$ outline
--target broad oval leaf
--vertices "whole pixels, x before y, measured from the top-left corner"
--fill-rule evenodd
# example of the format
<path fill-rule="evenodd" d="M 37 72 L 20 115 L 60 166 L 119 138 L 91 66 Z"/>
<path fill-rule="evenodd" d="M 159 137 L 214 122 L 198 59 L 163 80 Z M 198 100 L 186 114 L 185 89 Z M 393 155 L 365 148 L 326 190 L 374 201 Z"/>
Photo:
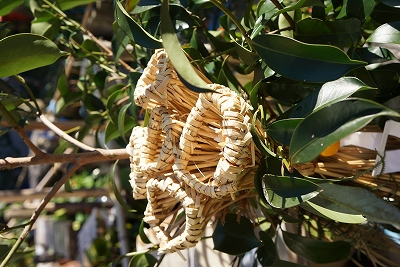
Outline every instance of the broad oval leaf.
<path fill-rule="evenodd" d="M 366 218 L 361 215 L 354 214 L 350 214 L 334 211 L 318 205 L 310 201 L 307 202 L 310 206 L 321 214 L 330 219 L 340 222 L 346 223 L 357 224 L 362 223 L 366 221 Z"/>
<path fill-rule="evenodd" d="M 358 42 L 361 36 L 361 21 L 355 18 L 348 19 L 342 20 L 328 21 L 324 21 L 319 19 L 307 18 L 296 23 L 296 29 L 294 33 L 294 37 L 298 40 L 306 43 L 323 44 L 333 45 L 341 48 L 350 46 Z"/>
<path fill-rule="evenodd" d="M 400 44 L 400 21 L 395 21 L 397 22 L 392 22 L 384 24 L 380 26 L 371 34 L 367 40 L 367 42 L 380 43 L 387 43 Z"/>
<path fill-rule="evenodd" d="M 357 214 L 365 216 L 369 221 L 381 223 L 386 223 L 400 226 L 400 210 L 396 207 L 388 202 L 385 201 L 377 196 L 372 192 L 363 188 L 324 183 L 320 185 L 323 190 L 317 197 L 310 201 L 320 206 L 333 211 L 351 214 Z"/>
<path fill-rule="evenodd" d="M 321 88 L 314 91 L 295 106 L 290 115 L 291 118 L 300 118 L 304 117 L 313 111 L 324 106 L 332 104 L 343 99 L 347 98 L 356 92 L 363 90 L 376 89 L 369 87 L 358 79 L 353 77 L 344 77 L 337 80 L 325 83 Z"/>
<path fill-rule="evenodd" d="M 316 196 L 322 189 L 316 184 L 307 180 L 299 178 L 294 177 L 278 176 L 269 174 L 265 174 L 262 179 L 262 184 L 264 195 L 268 203 L 272 206 L 278 208 L 289 208 L 295 206 L 312 198 Z"/>
<path fill-rule="evenodd" d="M 229 213 L 225 216 L 225 220 L 223 224 L 219 220 L 212 236 L 214 244 L 214 249 L 231 255 L 240 255 L 254 248 L 261 246 L 262 244 L 257 238 L 254 233 L 253 226 L 249 219 L 245 217 L 236 215 L 236 214 Z"/>
<path fill-rule="evenodd" d="M 198 74 L 194 69 L 185 55 L 182 49 L 179 41 L 174 29 L 169 13 L 169 6 L 167 0 L 163 0 L 161 11 L 161 23 L 162 39 L 162 43 L 170 59 L 172 64 L 176 70 L 182 82 L 190 89 L 197 92 L 208 92 L 212 91 L 207 85 L 207 84 Z"/>
<path fill-rule="evenodd" d="M 126 11 L 120 2 L 116 1 L 116 19 L 119 26 L 126 35 L 133 41 L 137 44 L 146 47 L 150 49 L 155 49 L 162 48 L 162 45 L 161 41 L 157 39 L 144 30 L 140 25 L 139 26 Z"/>
<path fill-rule="evenodd" d="M 253 45 L 256 51 L 269 67 L 281 75 L 294 80 L 308 82 L 325 82 L 335 80 L 341 77 L 350 71 L 359 67 L 366 65 L 366 63 L 361 61 L 351 60 L 343 51 L 336 47 L 325 45 L 316 45 L 308 44 L 289 38 L 274 34 L 260 35 L 253 38 Z"/>
<path fill-rule="evenodd" d="M 30 70 L 51 64 L 61 57 L 67 55 L 67 53 L 60 50 L 55 43 L 45 37 L 39 35 L 26 33 L 23 33 L 10 36 L 0 40 L 0 51 L 6 51 L 0 54 L 0 78 L 15 75 Z"/>
<path fill-rule="evenodd" d="M 294 252 L 300 256 L 312 262 L 321 264 L 334 262 L 339 261 L 345 259 L 350 255 L 351 249 L 351 243 L 344 241 L 326 242 L 301 236 L 288 232 L 282 231 L 285 244 Z"/>
<path fill-rule="evenodd" d="M 312 161 L 328 146 L 354 132 L 368 124 L 373 119 L 382 115 L 400 117 L 398 113 L 372 101 L 361 99 L 346 99 L 320 109 L 312 113 L 299 123 L 294 132 L 290 144 L 290 148 L 289 155 L 290 159 L 293 164 L 298 164 Z"/>

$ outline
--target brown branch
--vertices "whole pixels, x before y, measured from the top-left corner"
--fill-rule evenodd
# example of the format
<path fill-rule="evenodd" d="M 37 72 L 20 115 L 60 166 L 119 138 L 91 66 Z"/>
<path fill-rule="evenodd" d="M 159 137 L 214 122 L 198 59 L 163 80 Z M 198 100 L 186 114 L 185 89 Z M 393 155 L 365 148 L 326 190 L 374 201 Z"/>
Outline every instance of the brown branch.
<path fill-rule="evenodd" d="M 66 163 L 81 162 L 82 165 L 95 162 L 112 161 L 122 159 L 128 159 L 129 155 L 125 149 L 112 149 L 108 150 L 102 149 L 97 149 L 91 152 L 78 153 L 68 154 L 46 154 L 41 157 L 36 156 L 30 157 L 24 157 L 16 158 L 8 157 L 4 159 L 0 159 L 0 170 L 12 169 L 20 167 L 34 165 L 43 164 L 62 163 Z"/>
<path fill-rule="evenodd" d="M 89 146 L 77 140 L 70 136 L 66 133 L 54 125 L 46 116 L 42 114 L 42 115 L 39 116 L 40 119 L 46 126 L 60 137 L 67 141 L 68 142 L 86 151 L 93 151 L 96 149 L 94 148 Z"/>

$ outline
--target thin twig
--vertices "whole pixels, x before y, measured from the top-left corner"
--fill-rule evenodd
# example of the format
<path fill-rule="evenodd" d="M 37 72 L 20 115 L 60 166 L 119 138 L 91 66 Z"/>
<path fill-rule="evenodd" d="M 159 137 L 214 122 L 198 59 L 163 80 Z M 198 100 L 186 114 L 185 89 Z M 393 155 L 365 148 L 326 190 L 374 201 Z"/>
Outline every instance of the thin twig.
<path fill-rule="evenodd" d="M 0 111 L 3 115 L 10 125 L 12 125 L 25 144 L 29 147 L 36 156 L 41 157 L 45 155 L 45 153 L 40 150 L 36 145 L 34 145 L 18 123 L 12 115 L 3 104 L 3 103 L 0 102 Z"/>
<path fill-rule="evenodd" d="M 83 143 L 75 139 L 64 132 L 54 125 L 46 116 L 42 114 L 42 115 L 39 116 L 40 120 L 50 129 L 60 137 L 67 141 L 68 142 L 86 151 L 93 151 L 96 149 Z"/>

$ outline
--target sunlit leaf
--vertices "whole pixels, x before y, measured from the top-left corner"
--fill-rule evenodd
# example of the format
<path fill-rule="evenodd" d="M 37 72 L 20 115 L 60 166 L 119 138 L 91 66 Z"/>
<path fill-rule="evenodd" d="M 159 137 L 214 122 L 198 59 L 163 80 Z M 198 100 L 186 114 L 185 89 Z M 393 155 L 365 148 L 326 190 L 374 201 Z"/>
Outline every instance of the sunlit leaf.
<path fill-rule="evenodd" d="M 327 183 L 320 184 L 323 191 L 318 195 L 319 196 L 309 201 L 315 204 L 326 209 L 342 213 L 345 213 L 355 215 L 362 215 L 366 217 L 368 221 L 398 225 L 400 225 L 400 210 L 389 202 L 385 201 L 377 196 L 372 192 L 366 189 L 358 187 L 345 186 Z"/>
<path fill-rule="evenodd" d="M 0 40 L 0 51 L 6 51 L 0 54 L 0 78 L 14 75 L 33 69 L 52 64 L 60 57 L 67 55 L 67 53 L 60 50 L 55 43 L 45 37 L 39 35 L 27 33 L 22 33 L 20 34 L 12 35 Z"/>
<path fill-rule="evenodd" d="M 253 226 L 249 219 L 245 217 L 236 215 L 237 214 L 228 213 L 225 217 L 224 223 L 222 224 L 221 220 L 219 220 L 212 236 L 214 244 L 214 249 L 231 255 L 239 255 L 244 253 L 254 248 L 258 247 L 262 244 L 256 237 L 254 233 Z M 232 244 L 236 244 L 233 247 Z"/>
<path fill-rule="evenodd" d="M 300 256 L 312 262 L 321 264 L 325 263 L 329 263 L 339 261 L 345 259 L 350 255 L 351 249 L 351 243 L 344 241 L 326 242 L 301 236 L 291 233 L 282 230 L 284 240 L 286 245 L 294 252 Z"/>
<path fill-rule="evenodd" d="M 161 19 L 162 43 L 168 55 L 171 62 L 179 75 L 182 82 L 192 90 L 194 90 L 197 92 L 207 92 L 211 91 L 211 90 L 203 79 L 201 79 L 189 62 L 182 49 L 180 43 L 176 34 L 169 14 L 169 10 L 168 1 L 164 0 L 162 4 L 161 13 Z"/>
<path fill-rule="evenodd" d="M 87 5 L 87 4 L 95 2 L 97 0 L 57 0 L 58 5 L 59 5 L 62 10 L 66 10 L 71 9 L 75 7 L 83 5 Z"/>
<path fill-rule="evenodd" d="M 316 184 L 307 180 L 301 178 L 280 176 L 265 174 L 262 179 L 262 184 L 265 197 L 269 204 L 274 207 L 279 208 L 289 208 L 295 206 L 312 198 L 316 196 L 322 189 Z"/>
<path fill-rule="evenodd" d="M 385 43 L 400 44 L 400 21 L 396 21 L 396 22 L 387 23 L 380 26 L 368 37 L 367 42 L 378 43 Z"/>
<path fill-rule="evenodd" d="M 336 47 L 325 45 L 316 45 L 308 44 L 289 38 L 273 34 L 261 35 L 254 37 L 253 44 L 256 51 L 269 67 L 281 75 L 294 80 L 308 82 L 324 82 L 336 80 L 350 71 L 366 64 L 365 62 L 351 60 L 343 51 Z"/>
<path fill-rule="evenodd" d="M 338 221 L 339 222 L 357 224 L 362 223 L 366 221 L 366 218 L 361 215 L 344 213 L 331 210 L 316 204 L 311 201 L 306 202 L 314 209 L 318 211 L 319 213 L 332 220 Z"/>
<path fill-rule="evenodd" d="M 307 116 L 304 120 L 299 123 L 294 132 L 291 139 L 289 156 L 293 164 L 298 164 L 312 161 L 327 147 L 368 124 L 374 118 L 385 115 L 399 117 L 399 114 L 375 102 L 361 99 L 345 99 L 329 106 L 325 106 Z"/>
<path fill-rule="evenodd" d="M 291 118 L 299 118 L 304 117 L 314 110 L 332 104 L 336 102 L 347 98 L 356 92 L 363 90 L 369 90 L 374 88 L 369 87 L 358 79 L 353 77 L 344 77 L 337 80 L 330 82 L 324 84 L 321 88 L 314 91 L 310 94 L 304 99 L 296 105 L 290 115 Z"/>
<path fill-rule="evenodd" d="M 132 18 L 126 11 L 120 2 L 116 1 L 116 16 L 117 22 L 120 27 L 125 34 L 133 41 L 138 44 L 151 49 L 155 49 L 162 48 L 162 44 L 160 40 L 157 39 L 144 30 L 137 22 L 132 19 Z"/>
<path fill-rule="evenodd" d="M 154 267 L 157 262 L 157 258 L 156 258 L 152 255 L 148 253 L 140 253 L 142 254 L 137 254 L 132 257 L 129 263 L 129 267 Z"/>
<path fill-rule="evenodd" d="M 143 219 L 142 218 L 141 223 L 139 227 L 139 231 L 138 232 L 141 239 L 145 244 L 151 244 L 151 242 L 148 238 L 144 231 L 144 229 L 146 222 L 145 223 Z"/>
<path fill-rule="evenodd" d="M 110 178 L 112 181 L 113 187 L 113 191 L 114 195 L 118 202 L 126 211 L 131 212 L 136 212 L 136 210 L 131 209 L 124 200 L 121 194 L 120 190 L 117 186 L 115 179 L 119 179 L 119 177 L 114 175 L 116 166 L 117 166 L 118 161 L 115 163 L 114 164 L 110 173 Z"/>

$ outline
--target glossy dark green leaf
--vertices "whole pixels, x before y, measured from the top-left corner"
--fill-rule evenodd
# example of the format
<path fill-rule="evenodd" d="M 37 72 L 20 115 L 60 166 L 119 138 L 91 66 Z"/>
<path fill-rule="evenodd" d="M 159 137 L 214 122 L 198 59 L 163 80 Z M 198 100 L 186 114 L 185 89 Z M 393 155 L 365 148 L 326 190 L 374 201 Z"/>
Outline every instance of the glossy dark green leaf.
<path fill-rule="evenodd" d="M 256 36 L 253 40 L 253 45 L 256 51 L 269 67 L 281 75 L 294 80 L 308 82 L 325 82 L 337 79 L 354 69 L 367 64 L 364 62 L 352 60 L 341 50 L 334 46 L 320 45 L 313 45 L 300 42 L 293 39 L 273 34 Z"/>
<path fill-rule="evenodd" d="M 400 78 L 398 73 L 392 70 L 385 69 L 381 70 L 380 69 L 376 69 L 369 72 L 374 82 L 378 87 L 379 89 L 379 93 L 378 97 L 389 97 L 389 98 L 393 97 L 396 93 L 399 81 L 399 77 Z"/>
<path fill-rule="evenodd" d="M 111 41 L 114 61 L 116 65 L 119 65 L 119 60 L 121 56 L 128 44 L 130 40 L 128 36 L 123 32 L 121 28 L 117 28 L 115 33 Z"/>
<path fill-rule="evenodd" d="M 57 0 L 58 5 L 59 5 L 62 10 L 66 10 L 71 9 L 75 7 L 83 5 L 87 5 L 87 4 L 95 2 L 97 0 Z"/>
<path fill-rule="evenodd" d="M 262 266 L 270 266 L 275 262 L 276 258 L 276 248 L 275 244 L 272 239 L 268 236 L 268 234 L 262 231 L 259 232 L 260 239 L 262 242 L 262 246 L 258 248 L 256 252 L 258 261 L 260 262 Z"/>
<path fill-rule="evenodd" d="M 365 216 L 368 220 L 372 222 L 385 223 L 397 225 L 400 225 L 400 210 L 390 203 L 385 201 L 377 196 L 372 192 L 363 188 L 324 183 L 320 185 L 323 190 L 319 195 L 319 196 L 309 201 L 326 209 L 342 213 Z"/>
<path fill-rule="evenodd" d="M 301 236 L 291 233 L 284 231 L 282 231 L 285 244 L 294 252 L 300 256 L 312 262 L 321 264 L 334 262 L 339 261 L 345 259 L 350 256 L 351 250 L 351 243 L 344 241 L 326 242 Z"/>
<path fill-rule="evenodd" d="M 24 3 L 24 0 L 0 0 L 0 16 L 4 16 L 8 14 L 15 8 Z"/>
<path fill-rule="evenodd" d="M 369 17 L 373 10 L 375 6 L 376 2 L 375 0 L 345 0 L 346 2 L 345 7 L 346 5 L 346 16 L 349 18 L 356 18 L 360 20 L 364 20 L 368 17 Z"/>
<path fill-rule="evenodd" d="M 229 213 L 225 217 L 224 224 L 222 224 L 221 220 L 218 220 L 216 227 L 212 235 L 212 237 L 214 244 L 214 249 L 231 255 L 240 255 L 254 248 L 261 246 L 262 244 L 257 238 L 254 233 L 253 226 L 249 219 L 240 215 Z M 232 244 L 236 244 L 233 247 Z"/>
<path fill-rule="evenodd" d="M 380 1 L 375 7 L 371 15 L 371 18 L 377 22 L 381 24 L 398 21 L 399 20 L 400 12 L 400 8 L 398 8 L 391 6 L 387 5 L 382 1 Z M 397 0 L 393 1 L 397 3 Z"/>
<path fill-rule="evenodd" d="M 295 129 L 298 125 L 303 119 L 301 118 L 293 118 L 289 119 L 284 119 L 275 121 L 267 126 L 267 130 L 266 131 L 268 135 L 269 135 L 281 144 L 284 145 L 289 146 L 291 138 Z"/>
<path fill-rule="evenodd" d="M 294 37 L 298 40 L 307 43 L 320 44 L 333 45 L 342 48 L 350 46 L 358 42 L 361 37 L 361 21 L 355 18 L 339 20 L 329 21 L 323 21 L 319 19 L 307 18 L 296 23 L 296 29 L 294 33 Z"/>
<path fill-rule="evenodd" d="M 271 156 L 275 157 L 277 155 L 272 151 L 268 147 L 264 142 L 262 137 L 260 136 L 258 131 L 256 128 L 256 123 L 257 115 L 259 111 L 259 108 L 254 114 L 253 119 L 252 117 L 252 122 L 250 131 L 252 135 L 253 140 L 258 149 L 260 150 L 263 155 L 267 156 Z"/>
<path fill-rule="evenodd" d="M 133 20 L 131 16 L 127 13 L 122 4 L 116 1 L 116 18 L 118 24 L 122 30 L 131 40 L 139 45 L 146 47 L 150 49 L 155 49 L 162 48 L 162 44 L 160 40 L 157 39 L 144 30 L 137 22 Z"/>
<path fill-rule="evenodd" d="M 56 107 L 56 113 L 60 113 L 62 111 L 67 107 L 73 103 L 80 100 L 82 97 L 82 92 L 78 91 L 80 92 L 70 92 L 64 95 L 59 99 L 57 100 Z"/>
<path fill-rule="evenodd" d="M 304 179 L 294 177 L 278 176 L 269 174 L 265 174 L 262 179 L 262 184 L 265 197 L 269 204 L 274 207 L 279 208 L 289 208 L 297 205 L 310 199 L 314 197 L 320 193 L 321 189 L 318 185 L 314 183 Z"/>
<path fill-rule="evenodd" d="M 396 21 L 396 22 L 387 23 L 380 26 L 371 34 L 367 40 L 367 42 L 378 43 L 385 43 L 400 44 L 400 21 Z"/>
<path fill-rule="evenodd" d="M 400 8 L 400 4 L 398 0 L 381 0 L 380 2 L 388 6 L 396 8 Z"/>
<path fill-rule="evenodd" d="M 358 224 L 362 223 L 366 221 L 366 218 L 361 215 L 357 214 L 350 214 L 331 210 L 325 207 L 320 206 L 316 204 L 311 200 L 306 203 L 309 205 L 319 213 L 328 218 L 332 220 L 344 223 Z"/>
<path fill-rule="evenodd" d="M 312 92 L 316 89 L 320 87 L 321 85 L 317 83 L 309 83 L 299 82 L 288 79 L 284 77 L 280 77 L 279 79 L 269 82 L 261 82 L 259 90 L 265 90 L 270 96 L 279 101 L 284 103 L 293 104 L 297 103 L 306 97 Z"/>
<path fill-rule="evenodd" d="M 289 156 L 292 163 L 297 164 L 309 162 L 315 159 L 325 148 L 368 124 L 374 118 L 385 115 L 398 117 L 399 114 L 375 102 L 361 99 L 346 99 L 324 107 L 308 115 L 296 128 L 291 139 Z"/>
<path fill-rule="evenodd" d="M 259 34 L 267 23 L 274 15 L 278 10 L 274 3 L 270 1 L 260 1 L 260 4 L 258 5 L 257 14 L 258 17 L 256 21 L 252 32 L 249 38 L 253 38 Z"/>
<path fill-rule="evenodd" d="M 121 137 L 126 141 L 125 137 L 125 133 L 130 130 L 135 126 L 137 125 L 135 118 L 128 116 L 127 118 L 126 114 L 129 108 L 132 103 L 128 103 L 121 108 L 118 115 L 118 129 Z"/>
<path fill-rule="evenodd" d="M 145 223 L 143 219 L 142 218 L 138 233 L 142 241 L 146 244 L 151 244 L 151 242 L 148 238 L 144 231 L 144 229 L 146 222 Z"/>
<path fill-rule="evenodd" d="M 358 79 L 353 77 L 344 77 L 337 80 L 330 82 L 324 84 L 321 88 L 314 91 L 304 99 L 295 106 L 290 115 L 291 118 L 300 118 L 304 117 L 313 111 L 324 106 L 330 105 L 336 102 L 347 98 L 356 92 L 364 90 L 369 90 L 373 88 L 367 86 L 362 82 Z"/>
<path fill-rule="evenodd" d="M 83 98 L 82 100 L 84 105 L 87 110 L 94 111 L 103 111 L 105 110 L 105 106 L 103 102 L 98 98 L 92 94 L 83 93 Z"/>
<path fill-rule="evenodd" d="M 141 253 L 143 254 L 138 254 L 133 256 L 130 261 L 129 266 L 130 267 L 151 267 L 155 266 L 157 262 L 157 258 L 156 258 L 152 255 L 148 253 Z"/>
<path fill-rule="evenodd" d="M 6 53 L 0 53 L 0 78 L 3 77 L 14 75 L 36 68 L 52 64 L 60 57 L 67 55 L 67 53 L 59 50 L 56 44 L 44 37 L 39 35 L 26 33 L 22 33 L 20 34 L 12 35 L 0 40 L 0 51 L 6 51 Z"/>
<path fill-rule="evenodd" d="M 110 120 L 106 125 L 105 132 L 105 142 L 106 144 L 112 140 L 116 139 L 116 138 L 120 137 L 120 134 L 117 126 Z"/>
<path fill-rule="evenodd" d="M 192 90 L 198 92 L 209 92 L 211 91 L 204 80 L 198 75 L 183 52 L 180 43 L 176 34 L 169 14 L 169 10 L 168 1 L 164 0 L 162 5 L 161 14 L 162 21 L 161 22 L 162 39 L 162 43 L 170 59 L 172 64 L 175 68 L 182 82 Z"/>

